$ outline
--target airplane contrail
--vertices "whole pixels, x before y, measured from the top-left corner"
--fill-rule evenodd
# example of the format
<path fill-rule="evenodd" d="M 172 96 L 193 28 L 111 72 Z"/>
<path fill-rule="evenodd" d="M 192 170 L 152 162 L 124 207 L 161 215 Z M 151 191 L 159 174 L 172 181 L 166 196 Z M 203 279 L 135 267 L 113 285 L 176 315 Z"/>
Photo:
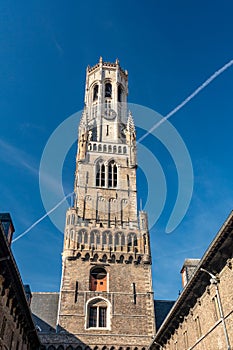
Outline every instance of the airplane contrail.
<path fill-rule="evenodd" d="M 18 240 L 28 233 L 28 232 L 36 226 L 45 218 L 56 209 L 64 202 L 67 198 L 72 196 L 74 192 L 72 192 L 66 196 L 59 202 L 50 210 L 39 219 L 35 222 L 27 229 L 21 234 L 13 240 L 12 239 L 12 243 L 16 242 Z"/>
<path fill-rule="evenodd" d="M 140 138 L 137 142 L 138 143 L 139 143 L 147 137 L 152 131 L 156 129 L 168 119 L 182 108 L 200 92 L 206 87 L 215 79 L 226 70 L 232 66 L 233 64 L 233 60 L 231 60 L 213 74 L 203 83 L 191 94 L 182 102 L 164 117 L 157 123 L 151 127 L 152 128 Z"/>
<path fill-rule="evenodd" d="M 164 117 L 157 123 L 145 134 L 136 142 L 138 143 L 145 139 L 151 132 L 157 128 L 173 115 L 177 112 L 182 108 L 190 101 L 200 92 L 206 87 L 215 79 L 221 74 L 233 65 L 233 60 L 231 60 L 213 74 L 203 83 L 191 94 L 182 102 Z M 46 217 L 51 213 L 64 202 L 67 198 L 74 194 L 74 191 L 66 196 L 49 211 L 45 214 L 39 219 L 35 222 L 26 230 L 12 241 L 12 243 L 16 242 L 17 240 L 21 238 L 25 235 L 33 228 L 37 225 Z"/>

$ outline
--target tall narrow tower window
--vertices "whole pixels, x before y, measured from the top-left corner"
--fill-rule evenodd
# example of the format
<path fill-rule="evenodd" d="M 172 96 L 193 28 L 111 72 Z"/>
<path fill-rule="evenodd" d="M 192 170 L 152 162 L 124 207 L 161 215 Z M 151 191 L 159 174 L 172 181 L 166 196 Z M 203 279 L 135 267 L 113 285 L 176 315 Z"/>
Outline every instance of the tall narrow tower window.
<path fill-rule="evenodd" d="M 105 86 L 105 97 L 110 98 L 112 97 L 112 87 L 111 83 L 106 83 Z"/>
<path fill-rule="evenodd" d="M 98 99 L 98 92 L 99 86 L 97 85 L 95 85 L 93 89 L 93 101 L 99 100 Z"/>
<path fill-rule="evenodd" d="M 123 93 L 122 88 L 119 84 L 118 89 L 118 102 L 122 102 L 122 91 Z"/>
<path fill-rule="evenodd" d="M 101 166 L 101 186 L 105 186 L 105 166 L 103 163 Z"/>
<path fill-rule="evenodd" d="M 92 118 L 96 118 L 97 116 L 98 106 L 97 102 L 95 102 L 92 107 Z"/>
<path fill-rule="evenodd" d="M 102 162 L 98 162 L 96 166 L 96 186 L 104 187 L 105 185 L 105 166 Z"/>
<path fill-rule="evenodd" d="M 108 166 L 108 187 L 117 187 L 117 167 L 114 161 L 111 161 Z"/>

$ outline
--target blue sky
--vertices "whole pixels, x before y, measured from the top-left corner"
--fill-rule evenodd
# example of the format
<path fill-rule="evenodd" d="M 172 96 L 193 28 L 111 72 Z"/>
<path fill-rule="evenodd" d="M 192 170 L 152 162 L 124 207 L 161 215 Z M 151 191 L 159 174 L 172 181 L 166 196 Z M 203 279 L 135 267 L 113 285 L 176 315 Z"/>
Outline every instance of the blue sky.
<path fill-rule="evenodd" d="M 94 65 L 102 55 L 105 61 L 114 61 L 118 56 L 121 66 L 129 71 L 129 102 L 143 105 L 165 115 L 178 105 L 215 71 L 233 58 L 233 26 L 232 17 L 233 5 L 231 1 L 147 1 L 143 3 L 130 1 L 87 2 L 71 1 L 1 1 L 0 22 L 0 103 L 1 117 L 0 140 L 0 166 L 1 212 L 11 212 L 17 236 L 45 213 L 39 190 L 39 166 L 42 153 L 48 139 L 57 126 L 68 117 L 83 108 L 85 69 L 88 64 Z M 232 181 L 233 164 L 232 160 L 233 72 L 232 66 L 220 76 L 181 110 L 171 117 L 170 121 L 177 130 L 188 148 L 192 161 L 194 173 L 194 189 L 190 206 L 184 219 L 174 232 L 166 235 L 165 228 L 172 209 L 177 191 L 177 175 L 175 166 L 170 156 L 159 143 L 151 142 L 150 136 L 142 143 L 155 154 L 161 165 L 166 176 L 168 192 L 164 209 L 159 219 L 151 230 L 151 240 L 153 259 L 153 282 L 156 299 L 175 299 L 181 287 L 179 271 L 186 257 L 201 257 L 232 208 Z M 62 236 L 47 217 L 27 235 L 13 244 L 13 250 L 24 282 L 29 283 L 34 291 L 59 291 L 61 266 Z M 72 146 L 63 167 L 63 182 L 66 193 L 71 192 L 73 185 L 76 147 Z M 139 171 L 139 197 L 145 199 L 147 194 L 146 175 Z M 154 177 L 153 186 L 159 188 L 159 184 Z M 149 213 L 154 211 L 152 206 Z"/>

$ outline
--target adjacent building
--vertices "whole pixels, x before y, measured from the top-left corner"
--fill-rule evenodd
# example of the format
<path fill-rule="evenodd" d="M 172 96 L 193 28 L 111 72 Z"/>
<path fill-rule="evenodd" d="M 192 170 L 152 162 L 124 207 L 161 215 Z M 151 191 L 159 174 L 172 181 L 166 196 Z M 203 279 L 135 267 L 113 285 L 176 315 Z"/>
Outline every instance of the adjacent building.
<path fill-rule="evenodd" d="M 0 214 L 0 292 L 0 350 L 34 350 L 39 349 L 40 343 L 32 318 L 29 304 L 31 295 L 29 285 L 24 287 L 16 264 L 10 248 L 14 227 L 10 216 L 8 213 Z"/>
<path fill-rule="evenodd" d="M 150 347 L 151 350 L 159 350 L 163 349 L 170 350 L 229 350 L 233 348 L 233 272 L 232 268 L 233 260 L 233 211 L 220 230 L 200 261 L 187 260 L 182 269 L 182 275 L 186 272 L 185 280 L 186 282 L 183 291 L 158 330 Z M 191 268 L 196 265 L 195 269 Z M 189 266 L 189 274 L 187 269 Z"/>

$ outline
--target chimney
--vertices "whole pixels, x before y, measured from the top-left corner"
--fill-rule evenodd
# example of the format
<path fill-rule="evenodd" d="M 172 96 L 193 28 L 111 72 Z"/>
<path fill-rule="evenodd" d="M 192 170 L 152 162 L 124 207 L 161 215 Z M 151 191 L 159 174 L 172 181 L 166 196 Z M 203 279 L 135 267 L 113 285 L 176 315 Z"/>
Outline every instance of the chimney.
<path fill-rule="evenodd" d="M 30 306 L 32 297 L 30 286 L 27 284 L 25 286 L 24 284 L 24 289 L 26 296 L 27 301 L 29 306 Z"/>
<path fill-rule="evenodd" d="M 9 213 L 0 213 L 0 221 L 2 225 L 5 235 L 8 241 L 9 245 L 11 245 L 12 238 L 13 234 L 15 231 L 11 217 Z"/>
<path fill-rule="evenodd" d="M 180 272 L 182 276 L 182 284 L 183 288 L 185 287 L 188 282 L 191 278 L 198 265 L 200 261 L 200 259 L 185 259 L 183 266 Z"/>

